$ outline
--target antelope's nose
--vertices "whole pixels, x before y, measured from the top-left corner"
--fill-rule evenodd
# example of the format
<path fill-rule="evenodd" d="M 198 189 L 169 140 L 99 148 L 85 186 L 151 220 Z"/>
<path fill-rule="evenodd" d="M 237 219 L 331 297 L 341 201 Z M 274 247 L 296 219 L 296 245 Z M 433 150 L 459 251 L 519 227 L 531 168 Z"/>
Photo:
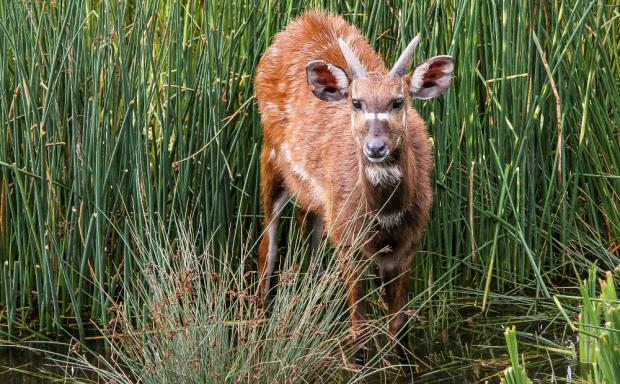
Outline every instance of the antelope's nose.
<path fill-rule="evenodd" d="M 372 138 L 367 141 L 364 150 L 365 154 L 370 161 L 381 161 L 387 156 L 388 152 L 387 146 L 383 140 L 379 138 Z"/>

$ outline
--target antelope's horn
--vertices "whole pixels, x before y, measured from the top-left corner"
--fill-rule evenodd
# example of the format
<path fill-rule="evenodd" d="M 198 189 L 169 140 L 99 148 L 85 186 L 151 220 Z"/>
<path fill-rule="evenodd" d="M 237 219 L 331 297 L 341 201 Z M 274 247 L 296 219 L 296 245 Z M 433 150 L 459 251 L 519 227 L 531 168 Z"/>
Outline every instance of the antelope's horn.
<path fill-rule="evenodd" d="M 411 65 L 413 53 L 418 44 L 420 38 L 419 34 L 415 36 L 402 53 L 394 65 L 389 74 L 389 77 L 393 78 L 402 77 L 407 71 Z"/>
<path fill-rule="evenodd" d="M 343 39 L 339 38 L 338 40 L 339 42 L 340 48 L 346 61 L 349 68 L 354 79 L 358 78 L 361 79 L 366 77 L 366 73 L 361 63 L 357 57 L 352 51 L 347 44 Z"/>

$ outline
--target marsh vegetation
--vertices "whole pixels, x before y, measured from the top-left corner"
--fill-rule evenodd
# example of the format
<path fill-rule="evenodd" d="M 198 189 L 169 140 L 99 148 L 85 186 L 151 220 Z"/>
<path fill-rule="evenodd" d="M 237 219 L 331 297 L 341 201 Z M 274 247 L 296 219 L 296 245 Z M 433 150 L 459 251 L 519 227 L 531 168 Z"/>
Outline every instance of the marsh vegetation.
<path fill-rule="evenodd" d="M 456 61 L 453 88 L 435 102 L 415 101 L 415 107 L 427 121 L 433 145 L 435 201 L 430 223 L 414 262 L 409 310 L 415 357 L 411 363 L 416 382 L 496 382 L 511 363 L 504 335 L 505 327 L 516 326 L 519 358 L 531 378 L 538 381 L 610 383 L 608 377 L 618 377 L 617 340 L 616 298 L 607 287 L 618 281 L 616 274 L 604 275 L 620 265 L 620 28 L 620 9 L 615 1 L 498 2 L 376 1 L 134 1 L 74 0 L 34 2 L 19 0 L 0 2 L 0 314 L 1 350 L 21 341 L 69 333 L 82 343 L 94 328 L 107 338 L 110 353 L 88 360 L 84 349 L 57 355 L 109 382 L 170 382 L 301 381 L 383 382 L 403 367 L 394 366 L 386 341 L 385 308 L 375 284 L 369 293 L 374 359 L 361 371 L 349 365 L 348 322 L 341 272 L 328 246 L 312 257 L 293 219 L 294 203 L 288 203 L 282 227 L 289 240 L 281 242 L 278 282 L 268 315 L 255 304 L 255 254 L 261 226 L 258 161 L 261 129 L 254 96 L 254 71 L 261 55 L 277 32 L 306 8 L 318 7 L 341 15 L 359 29 L 387 63 L 419 32 L 423 38 L 416 54 L 424 58 L 448 52 Z M 611 373 L 597 373 L 601 356 L 611 356 Z M 323 264 L 323 274 L 312 274 L 316 264 Z M 586 316 L 592 330 L 579 324 Z"/>

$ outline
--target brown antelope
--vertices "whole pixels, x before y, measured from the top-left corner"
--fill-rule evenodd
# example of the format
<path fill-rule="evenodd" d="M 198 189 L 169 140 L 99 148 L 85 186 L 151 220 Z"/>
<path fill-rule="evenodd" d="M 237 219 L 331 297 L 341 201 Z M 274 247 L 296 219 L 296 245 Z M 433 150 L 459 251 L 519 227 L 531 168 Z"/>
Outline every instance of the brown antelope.
<path fill-rule="evenodd" d="M 454 63 L 450 56 L 437 56 L 421 63 L 407 74 L 419 36 L 413 38 L 390 71 L 358 30 L 339 17 L 311 10 L 304 14 L 275 36 L 274 41 L 261 58 L 256 75 L 256 92 L 264 133 L 261 157 L 261 188 L 266 229 L 259 246 L 258 268 L 261 277 L 259 295 L 265 300 L 269 290 L 277 251 L 276 234 L 279 214 L 290 197 L 305 211 L 314 215 L 313 244 L 324 230 L 343 257 L 371 259 L 378 268 L 384 284 L 384 296 L 390 315 L 389 332 L 406 343 L 406 316 L 404 312 L 410 288 L 410 272 L 416 244 L 421 240 L 432 203 L 431 169 L 432 165 L 431 147 L 424 122 L 411 104 L 411 98 L 426 99 L 440 95 L 450 87 Z M 361 267 L 360 275 L 350 280 L 349 302 L 354 337 L 362 334 L 366 309 Z M 362 233 L 367 237 L 359 255 L 348 255 L 352 237 L 346 233 L 361 231 L 370 225 L 371 230 Z M 362 347 L 355 361 L 363 364 L 365 353 Z"/>

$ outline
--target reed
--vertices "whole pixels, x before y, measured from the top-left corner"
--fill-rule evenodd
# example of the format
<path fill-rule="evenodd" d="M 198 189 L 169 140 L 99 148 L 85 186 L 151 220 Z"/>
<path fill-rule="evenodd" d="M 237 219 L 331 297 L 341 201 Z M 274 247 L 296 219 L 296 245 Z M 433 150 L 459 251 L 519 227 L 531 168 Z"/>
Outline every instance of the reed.
<path fill-rule="evenodd" d="M 502 380 L 502 384 L 532 384 L 532 381 L 528 378 L 524 367 L 519 362 L 519 358 L 516 333 L 514 325 L 512 328 L 507 328 L 505 332 L 505 337 L 511 362 L 511 366 L 504 371 L 504 377 Z"/>

